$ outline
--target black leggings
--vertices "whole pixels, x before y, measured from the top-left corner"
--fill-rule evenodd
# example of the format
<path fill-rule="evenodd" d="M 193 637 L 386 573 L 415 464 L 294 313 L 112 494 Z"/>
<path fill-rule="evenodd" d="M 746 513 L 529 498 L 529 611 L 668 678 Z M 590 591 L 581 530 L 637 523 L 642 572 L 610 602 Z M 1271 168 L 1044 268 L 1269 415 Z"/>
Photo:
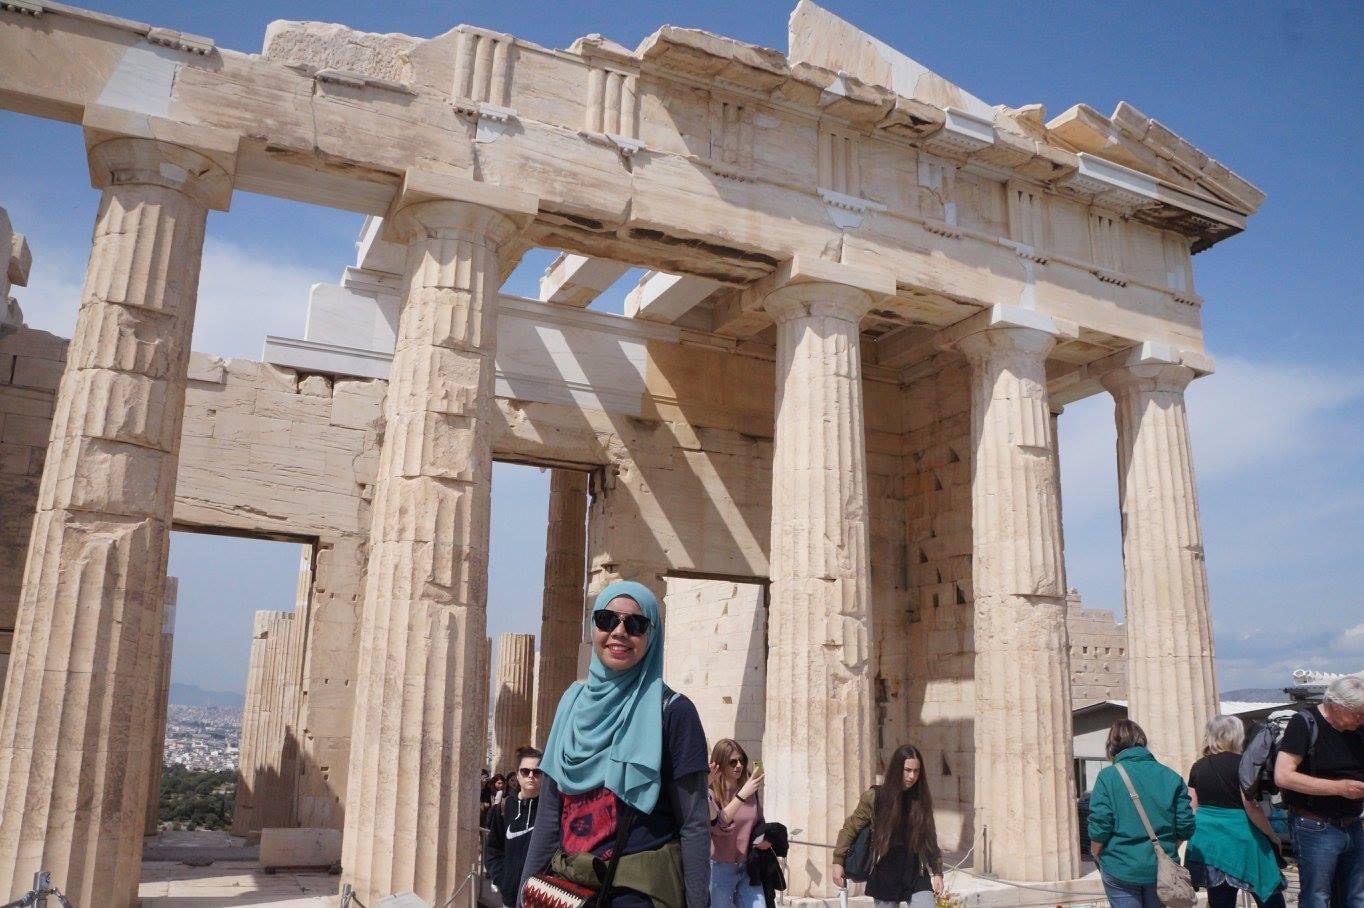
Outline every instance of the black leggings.
<path fill-rule="evenodd" d="M 1208 908 L 1236 908 L 1241 890 L 1228 884 L 1222 884 L 1208 888 Z M 1285 903 L 1283 891 L 1279 890 L 1263 901 L 1252 893 L 1255 903 L 1260 908 L 1285 908 Z"/>

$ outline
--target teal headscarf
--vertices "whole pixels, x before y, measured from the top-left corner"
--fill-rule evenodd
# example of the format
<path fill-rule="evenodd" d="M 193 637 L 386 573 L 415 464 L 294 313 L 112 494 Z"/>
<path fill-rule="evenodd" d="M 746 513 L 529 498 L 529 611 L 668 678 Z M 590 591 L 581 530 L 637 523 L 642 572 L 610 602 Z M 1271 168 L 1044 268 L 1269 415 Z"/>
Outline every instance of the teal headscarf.
<path fill-rule="evenodd" d="M 651 622 L 644 656 L 634 667 L 618 672 L 606 668 L 593 650 L 586 682 L 574 682 L 561 698 L 545 750 L 541 769 L 566 793 L 580 795 L 604 786 L 644 815 L 653 812 L 661 788 L 663 679 L 663 643 L 659 603 L 649 588 L 632 581 L 617 581 L 608 586 L 596 597 L 593 612 L 602 611 L 611 600 L 622 595 L 634 600 Z"/>

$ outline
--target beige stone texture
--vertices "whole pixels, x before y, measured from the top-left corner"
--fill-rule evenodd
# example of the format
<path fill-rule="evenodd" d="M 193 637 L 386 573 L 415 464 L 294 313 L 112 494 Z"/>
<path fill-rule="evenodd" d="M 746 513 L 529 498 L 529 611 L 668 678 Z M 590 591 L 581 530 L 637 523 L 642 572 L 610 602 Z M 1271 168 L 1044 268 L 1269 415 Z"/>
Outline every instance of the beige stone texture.
<path fill-rule="evenodd" d="M 913 743 L 928 755 L 928 777 L 932 785 L 941 846 L 965 853 L 975 836 L 975 641 L 971 472 L 972 455 L 970 377 L 967 363 L 960 357 L 944 357 L 934 370 L 910 383 L 902 398 L 905 427 L 904 479 L 908 589 L 904 629 L 898 634 L 878 634 L 878 640 L 904 639 L 905 647 L 880 646 L 882 665 L 899 663 L 899 672 L 886 671 L 889 702 L 909 726 L 899 740 L 885 740 L 883 745 Z"/>
<path fill-rule="evenodd" d="M 304 630 L 293 612 L 258 611 L 255 616 L 239 751 L 239 765 L 231 833 L 255 840 L 264 828 L 294 826 L 298 759 L 297 708 L 297 669 Z"/>
<path fill-rule="evenodd" d="M 149 779 L 144 834 L 155 835 L 159 828 L 160 789 L 163 771 L 166 728 L 178 591 L 178 578 L 167 577 L 163 602 L 162 623 L 159 645 L 156 655 L 156 675 L 158 682 L 155 704 L 155 713 L 152 723 L 152 741 L 149 750 Z"/>
<path fill-rule="evenodd" d="M 531 743 L 532 719 L 534 702 L 535 636 L 530 634 L 501 634 L 497 641 L 498 646 L 495 682 L 493 772 L 506 775 L 515 771 L 515 749 Z"/>
<path fill-rule="evenodd" d="M 1153 753 L 1168 765 L 1184 772 L 1199 756 L 1204 725 L 1218 711 L 1205 554 L 1200 526 L 1184 391 L 1196 372 L 1182 364 L 1157 362 L 1118 367 L 1100 379 L 1114 397 L 1118 439 L 1119 498 L 1122 517 L 1126 624 L 1128 631 L 1128 714 L 1145 729 Z"/>
<path fill-rule="evenodd" d="M 536 672 L 532 743 L 539 748 L 544 748 L 560 698 L 577 676 L 578 648 L 584 625 L 587 492 L 588 473 L 558 469 L 551 472 L 549 510 L 546 544 L 543 601 Z"/>
<path fill-rule="evenodd" d="M 992 320 L 958 342 L 971 367 L 972 423 L 972 575 L 974 590 L 976 831 L 986 869 L 1008 880 L 1062 880 L 1080 876 L 1073 764 L 1069 656 L 1060 526 L 1060 506 L 1050 408 L 1046 392 L 1045 361 L 1056 340 L 1053 334 L 1036 328 Z"/>
<path fill-rule="evenodd" d="M 858 323 L 873 302 L 865 291 L 847 285 L 813 282 L 792 284 L 774 291 L 765 302 L 777 322 L 776 428 L 772 472 L 770 625 L 764 755 L 773 782 L 767 789 L 767 811 L 804 831 L 805 840 L 830 845 L 873 775 L 867 758 L 875 752 L 872 707 L 871 617 L 866 450 Z M 793 844 L 789 861 L 789 892 L 795 897 L 834 895 L 825 849 Z"/>
<path fill-rule="evenodd" d="M 22 895 L 36 870 L 49 869 L 77 903 L 99 898 L 116 907 L 135 903 L 158 676 L 150 672 L 159 643 L 166 563 L 189 349 L 207 207 L 217 201 L 226 174 L 207 158 L 189 149 L 141 139 L 114 139 L 94 145 L 90 153 L 92 175 L 103 189 L 75 334 L 57 398 L 15 627 L 15 642 L 0 719 L 0 875 L 11 897 Z M 22 433 L 16 440 L 32 446 L 35 435 Z M 14 437 L 8 413 L 3 438 Z"/>
<path fill-rule="evenodd" d="M 737 740 L 753 760 L 761 759 L 766 705 L 767 639 L 767 612 L 762 585 L 718 580 L 670 577 L 666 579 L 668 618 L 665 628 L 664 677 L 670 686 L 687 694 L 698 710 L 709 744 L 725 737 Z"/>
<path fill-rule="evenodd" d="M 1072 700 L 1075 707 L 1102 700 L 1128 700 L 1127 669 L 1127 631 L 1125 625 L 1117 623 L 1112 612 L 1084 607 L 1079 593 L 1072 589 L 1067 595 L 1067 610 L 1066 621 L 1070 650 Z"/>
<path fill-rule="evenodd" d="M 364 902 L 406 888 L 433 902 L 452 893 L 476 857 L 479 748 L 488 717 L 478 698 L 486 683 L 478 674 L 485 623 L 492 447 L 493 347 L 496 339 L 498 251 L 516 229 L 512 217 L 482 205 L 425 194 L 412 177 L 392 227 L 407 246 L 408 286 L 385 406 L 386 428 L 375 492 L 363 624 L 361 628 L 345 830 L 344 873 Z M 514 192 L 498 199 L 519 213 L 527 203 Z M 484 198 L 461 183 L 452 191 Z"/>
<path fill-rule="evenodd" d="M 1080 104 L 1048 122 L 1039 105 L 994 108 L 806 0 L 793 13 L 786 52 L 665 25 L 632 50 L 592 35 L 558 51 L 468 24 L 426 40 L 317 23 L 274 23 L 260 55 L 216 47 L 209 39 L 50 3 L 41 17 L 0 9 L 0 108 L 84 124 L 102 204 L 74 339 L 68 343 L 0 317 L 0 656 L 11 655 L 0 725 L 0 882 L 18 895 L 42 863 L 77 903 L 131 904 L 146 798 L 168 527 L 296 540 L 311 552 L 293 619 L 298 644 L 273 675 L 299 748 L 290 822 L 344 832 L 345 873 L 367 903 L 402 887 L 445 899 L 474 861 L 474 767 L 486 759 L 490 657 L 484 623 L 490 463 L 494 457 L 587 475 L 586 597 L 624 576 L 664 593 L 678 579 L 771 585 L 764 713 L 770 812 L 823 843 L 896 745 L 910 740 L 926 752 L 945 847 L 982 842 L 979 865 L 1003 876 L 1055 879 L 1075 871 L 1068 743 L 1070 693 L 1112 689 L 1112 664 L 1083 651 L 1103 620 L 1066 605 L 1052 408 L 1109 387 L 1117 401 L 1132 705 L 1161 755 L 1181 766 L 1213 698 L 1207 593 L 1182 394 L 1188 374 L 1209 369 L 1191 256 L 1242 230 L 1264 195 L 1209 155 L 1126 103 L 1106 117 Z M 188 355 L 205 207 L 225 207 L 232 187 L 377 216 L 339 292 L 320 295 L 341 320 L 311 339 L 267 339 L 267 363 Z M 571 675 L 548 638 L 581 627 L 584 581 L 547 564 L 541 704 Z M 562 251 L 537 301 L 496 296 L 496 286 L 531 244 Z M 627 265 L 653 271 L 631 319 L 581 308 Z M 799 847 L 790 863 L 794 895 L 829 894 L 826 852 Z M 391 361 L 379 297 L 407 293 Z M 731 681 L 681 666 L 701 706 Z M 0 242 L 9 284 L 28 266 L 10 231 Z M 752 691 L 756 654 L 751 633 L 736 691 Z M 672 591 L 679 625 L 693 621 L 694 594 Z M 363 344 L 338 344 L 348 324 L 368 326 Z M 1194 702 L 1176 721 L 1160 704 Z"/>
<path fill-rule="evenodd" d="M 332 828 L 303 827 L 299 828 L 267 828 L 261 831 L 260 840 L 259 862 L 262 867 L 271 870 L 283 868 L 307 868 L 328 867 L 341 861 L 342 837 L 340 830 Z"/>

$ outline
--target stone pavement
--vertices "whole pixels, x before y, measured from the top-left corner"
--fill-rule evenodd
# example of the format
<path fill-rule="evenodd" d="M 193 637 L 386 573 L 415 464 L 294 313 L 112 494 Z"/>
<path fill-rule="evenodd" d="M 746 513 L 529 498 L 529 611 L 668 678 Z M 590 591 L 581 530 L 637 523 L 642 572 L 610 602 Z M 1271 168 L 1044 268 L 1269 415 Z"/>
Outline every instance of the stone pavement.
<path fill-rule="evenodd" d="M 144 908 L 217 908 L 221 906 L 255 906 L 268 905 L 279 908 L 317 908 L 336 905 L 340 882 L 338 876 L 315 872 L 280 872 L 267 875 L 256 862 L 234 861 L 216 862 L 209 866 L 190 866 L 179 862 L 143 861 L 139 897 Z"/>

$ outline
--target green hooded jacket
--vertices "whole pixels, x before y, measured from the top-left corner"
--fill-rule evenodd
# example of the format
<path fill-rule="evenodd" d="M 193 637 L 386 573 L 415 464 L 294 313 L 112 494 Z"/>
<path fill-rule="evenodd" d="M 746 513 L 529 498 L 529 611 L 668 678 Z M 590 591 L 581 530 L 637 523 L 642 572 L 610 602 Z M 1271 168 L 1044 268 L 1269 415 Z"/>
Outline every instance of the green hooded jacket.
<path fill-rule="evenodd" d="M 1122 779 L 1114 767 L 1108 765 L 1100 771 L 1091 795 L 1088 830 L 1091 840 L 1104 845 L 1099 861 L 1101 869 L 1120 882 L 1136 885 L 1155 884 L 1157 872 L 1154 852 L 1137 811 Z M 1136 789 L 1161 845 L 1172 860 L 1178 862 L 1178 844 L 1193 837 L 1195 821 L 1187 788 L 1180 775 L 1157 761 L 1146 747 L 1131 747 L 1120 752 L 1114 761 L 1123 765 Z"/>

